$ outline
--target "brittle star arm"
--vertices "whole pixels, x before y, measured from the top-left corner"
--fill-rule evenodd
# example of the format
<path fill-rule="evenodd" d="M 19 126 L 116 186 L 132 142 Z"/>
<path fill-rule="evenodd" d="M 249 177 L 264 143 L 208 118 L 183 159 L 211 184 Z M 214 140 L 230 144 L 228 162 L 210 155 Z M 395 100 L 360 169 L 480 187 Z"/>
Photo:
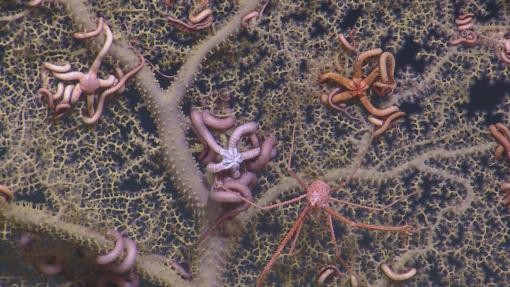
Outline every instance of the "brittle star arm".
<path fill-rule="evenodd" d="M 210 148 L 218 154 L 221 154 L 224 149 L 218 144 L 211 133 L 210 133 L 203 120 L 201 112 L 197 110 L 192 110 L 190 116 L 193 127 L 195 128 L 198 134 L 207 144 L 209 148 Z"/>
<path fill-rule="evenodd" d="M 362 105 L 366 108 L 369 113 L 375 116 L 382 117 L 383 117 L 396 112 L 400 109 L 396 106 L 391 106 L 383 109 L 379 109 L 372 105 L 367 96 L 368 95 L 362 95 L 359 99 Z"/>
<path fill-rule="evenodd" d="M 89 70 L 89 74 L 97 75 L 97 73 L 100 67 L 102 60 L 106 54 L 107 54 L 111 47 L 113 42 L 113 36 L 112 32 L 107 24 L 103 24 L 103 29 L 106 34 L 106 38 L 103 46 L 100 52 L 99 52 Z"/>
<path fill-rule="evenodd" d="M 236 128 L 232 133 L 229 139 L 228 147 L 232 149 L 233 148 L 237 148 L 237 145 L 242 136 L 247 134 L 251 134 L 257 131 L 259 125 L 255 122 L 248 122 Z"/>
<path fill-rule="evenodd" d="M 372 224 L 357 223 L 340 214 L 334 210 L 330 207 L 324 207 L 325 211 L 334 218 L 345 224 L 349 226 L 361 228 L 371 230 L 381 231 L 398 232 L 412 232 L 414 228 L 411 225 L 395 226 L 372 225 Z"/>
<path fill-rule="evenodd" d="M 349 91 L 345 91 L 334 95 L 330 97 L 328 95 L 328 102 L 331 97 L 331 103 L 335 104 L 341 102 L 349 100 L 355 97 L 356 96 L 353 92 Z"/>
<path fill-rule="evenodd" d="M 353 79 L 355 78 L 360 79 L 362 76 L 362 70 L 363 62 L 369 58 L 371 57 L 380 55 L 383 51 L 379 48 L 378 48 L 363 52 L 358 56 L 358 57 L 354 65 L 354 70 Z"/>
<path fill-rule="evenodd" d="M 332 80 L 344 87 L 350 90 L 350 84 L 351 80 L 337 73 L 333 72 L 327 72 L 320 75 L 319 80 L 321 83 L 327 80 Z"/>
<path fill-rule="evenodd" d="M 101 94 L 99 101 L 98 106 L 94 114 L 90 117 L 86 117 L 82 116 L 82 120 L 87 124 L 93 124 L 97 122 L 102 112 L 106 98 L 112 94 L 116 92 L 124 86 L 126 81 L 130 78 L 140 70 L 141 70 L 145 63 L 143 56 L 139 56 L 141 62 L 137 66 L 124 75 L 115 86 L 108 89 Z"/>

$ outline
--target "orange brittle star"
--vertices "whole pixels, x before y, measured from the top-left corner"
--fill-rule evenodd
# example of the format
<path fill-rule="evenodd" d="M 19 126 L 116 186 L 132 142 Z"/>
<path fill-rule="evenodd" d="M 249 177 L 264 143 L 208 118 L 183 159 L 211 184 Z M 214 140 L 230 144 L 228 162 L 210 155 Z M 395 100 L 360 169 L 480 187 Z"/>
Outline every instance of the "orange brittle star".
<path fill-rule="evenodd" d="M 321 83 L 331 79 L 342 87 L 346 89 L 345 91 L 335 90 L 327 95 L 321 95 L 321 102 L 337 110 L 343 110 L 343 107 L 336 103 L 343 102 L 358 97 L 361 103 L 371 115 L 369 117 L 369 121 L 380 128 L 374 132 L 373 137 L 375 138 L 381 135 L 395 119 L 406 114 L 400 111 L 397 106 L 392 106 L 382 109 L 375 108 L 369 100 L 367 92 L 371 86 L 377 94 L 383 96 L 393 92 L 396 86 L 394 78 L 395 58 L 390 52 L 383 52 L 379 48 L 366 51 L 361 53 L 357 58 L 354 65 L 354 72 L 351 80 L 335 72 L 326 72 L 320 75 L 319 79 Z M 379 67 L 374 68 L 366 77 L 362 78 L 362 66 L 369 57 L 379 56 Z M 342 45 L 349 51 L 355 51 L 355 47 L 348 43 L 345 37 L 342 34 L 339 38 Z M 387 117 L 384 121 L 376 117 Z"/>

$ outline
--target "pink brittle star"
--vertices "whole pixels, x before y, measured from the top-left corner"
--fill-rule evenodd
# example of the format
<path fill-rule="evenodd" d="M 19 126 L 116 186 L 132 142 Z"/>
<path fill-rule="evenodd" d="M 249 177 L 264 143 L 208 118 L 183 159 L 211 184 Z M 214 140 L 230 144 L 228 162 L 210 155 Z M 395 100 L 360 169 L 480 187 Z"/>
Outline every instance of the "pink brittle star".
<path fill-rule="evenodd" d="M 100 88 L 109 88 L 113 86 L 117 83 L 117 78 L 111 74 L 107 79 L 101 79 L 97 77 L 98 72 L 103 58 L 108 52 L 111 47 L 113 40 L 113 35 L 107 24 L 106 25 L 101 17 L 96 30 L 86 33 L 75 33 L 74 37 L 78 39 L 86 39 L 97 36 L 103 31 L 105 32 L 106 36 L 105 42 L 101 50 L 96 57 L 88 72 L 84 73 L 77 71 L 68 72 L 71 68 L 69 64 L 63 65 L 58 65 L 46 62 L 44 63 L 44 67 L 52 71 L 54 76 L 59 79 L 65 81 L 70 81 L 77 80 L 80 82 L 74 86 L 68 85 L 72 87 L 72 93 L 68 92 L 64 93 L 64 97 L 61 103 L 57 105 L 55 109 L 57 117 L 72 105 L 78 101 L 82 93 L 87 94 L 87 109 L 90 115 L 94 114 L 94 105 L 93 107 L 96 91 Z M 48 104 L 51 108 L 50 102 L 54 101 L 58 96 L 49 97 L 46 92 L 42 92 L 43 96 L 46 95 Z"/>
<path fill-rule="evenodd" d="M 505 64 L 510 64 L 510 34 L 500 31 L 486 31 L 483 33 L 476 33 L 474 29 L 476 27 L 473 20 L 475 14 L 471 13 L 466 13 L 459 16 L 455 21 L 459 34 L 459 38 L 449 40 L 449 44 L 453 46 L 464 44 L 462 45 L 472 46 L 477 44 L 488 47 L 493 49 L 498 59 Z"/>
<path fill-rule="evenodd" d="M 171 16 L 167 17 L 168 21 L 176 25 L 178 29 L 186 32 L 203 30 L 213 25 L 214 20 L 213 13 L 212 9 L 208 8 L 209 4 L 208 1 L 203 1 L 199 7 L 193 11 L 189 13 L 188 18 L 188 23 L 181 20 Z M 201 12 L 194 12 L 199 11 Z"/>
<path fill-rule="evenodd" d="M 233 178 L 239 178 L 241 174 L 240 171 L 240 166 L 243 162 L 257 157 L 260 153 L 261 148 L 257 147 L 246 151 L 240 152 L 237 146 L 243 135 L 252 134 L 256 132 L 258 128 L 258 124 L 255 122 L 248 122 L 236 128 L 230 136 L 227 148 L 221 147 L 216 141 L 213 136 L 204 123 L 202 115 L 200 111 L 194 109 L 191 113 L 191 118 L 192 124 L 198 135 L 201 139 L 201 141 L 205 142 L 210 149 L 222 157 L 222 161 L 218 163 L 207 163 L 207 169 L 213 173 L 218 173 L 229 169 Z"/>
<path fill-rule="evenodd" d="M 294 126 L 289 157 L 287 163 L 287 167 L 290 174 L 307 193 L 283 202 L 266 206 L 260 206 L 241 196 L 239 197 L 247 203 L 259 209 L 267 210 L 298 202 L 306 198 L 307 202 L 307 206 L 301 212 L 294 224 L 286 234 L 268 263 L 266 265 L 258 278 L 256 286 L 259 287 L 263 286 L 267 274 L 275 263 L 277 259 L 291 239 L 294 239 L 289 250 L 292 255 L 303 224 L 307 214 L 314 212 L 326 211 L 327 215 L 331 240 L 335 250 L 336 256 L 345 268 L 352 274 L 348 266 L 341 257 L 336 241 L 333 224 L 333 219 L 337 220 L 351 227 L 354 227 L 378 231 L 398 232 L 409 233 L 415 230 L 412 225 L 394 226 L 387 226 L 358 223 L 342 215 L 330 207 L 330 201 L 359 208 L 362 208 L 373 211 L 382 211 L 394 205 L 403 199 L 415 194 L 415 192 L 394 201 L 386 206 L 377 208 L 349 202 L 331 197 L 331 193 L 336 193 L 340 188 L 344 187 L 353 175 L 354 172 L 335 190 L 322 180 L 314 180 L 311 184 L 307 185 L 292 169 L 290 164 L 294 147 L 294 142 L 295 128 Z"/>
<path fill-rule="evenodd" d="M 454 46 L 458 45 L 463 44 L 470 46 L 477 44 L 478 38 L 477 34 L 473 30 L 473 24 L 472 20 L 475 15 L 472 13 L 467 13 L 459 16 L 455 21 L 457 28 L 459 31 L 459 38 L 449 40 L 449 44 Z"/>

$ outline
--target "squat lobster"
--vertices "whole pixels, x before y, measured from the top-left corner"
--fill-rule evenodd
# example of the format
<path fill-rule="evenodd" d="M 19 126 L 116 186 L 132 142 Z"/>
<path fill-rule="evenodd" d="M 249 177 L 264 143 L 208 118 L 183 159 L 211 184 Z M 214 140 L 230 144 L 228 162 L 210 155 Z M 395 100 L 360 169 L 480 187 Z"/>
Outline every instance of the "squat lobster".
<path fill-rule="evenodd" d="M 314 211 L 324 211 L 327 213 L 329 229 L 331 235 L 331 239 L 335 249 L 335 253 L 342 265 L 352 274 L 348 266 L 341 257 L 336 241 L 333 224 L 333 218 L 350 226 L 366 229 L 379 231 L 400 232 L 406 233 L 413 232 L 415 228 L 411 225 L 391 226 L 377 225 L 358 223 L 340 214 L 328 205 L 331 200 L 338 203 L 366 209 L 374 211 L 381 211 L 392 206 L 401 200 L 410 196 L 414 195 L 417 191 L 395 201 L 383 207 L 371 207 L 353 203 L 331 197 L 331 193 L 339 190 L 334 190 L 325 182 L 321 180 L 316 180 L 308 185 L 292 170 L 290 164 L 294 147 L 295 125 L 292 134 L 291 149 L 287 163 L 287 167 L 291 176 L 298 181 L 299 185 L 307 192 L 295 198 L 279 203 L 266 206 L 260 206 L 241 196 L 240 199 L 259 209 L 268 210 L 297 202 L 305 198 L 307 199 L 307 205 L 301 213 L 291 228 L 286 234 L 268 263 L 266 265 L 258 278 L 256 286 L 260 287 L 263 285 L 266 276 L 289 241 L 294 237 L 290 251 L 292 255 L 302 226 L 307 214 Z M 345 186 L 354 173 L 354 171 L 340 186 L 339 188 Z"/>

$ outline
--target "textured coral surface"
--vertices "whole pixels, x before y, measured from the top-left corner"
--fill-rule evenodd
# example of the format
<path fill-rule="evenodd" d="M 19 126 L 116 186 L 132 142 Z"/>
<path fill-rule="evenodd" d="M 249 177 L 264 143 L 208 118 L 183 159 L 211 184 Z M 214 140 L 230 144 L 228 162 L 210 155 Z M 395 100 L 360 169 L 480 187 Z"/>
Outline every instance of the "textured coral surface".
<path fill-rule="evenodd" d="M 296 133 L 292 167 L 306 182 L 321 178 L 334 187 L 357 168 L 349 183 L 331 196 L 370 206 L 381 206 L 416 192 L 391 208 L 378 213 L 339 204 L 331 207 L 357 222 L 387 225 L 413 224 L 417 231 L 408 235 L 355 229 L 335 221 L 335 233 L 341 254 L 362 286 L 393 286 L 379 266 L 387 262 L 398 272 L 414 267 L 418 273 L 402 286 L 501 286 L 510 281 L 510 220 L 508 211 L 501 203 L 500 185 L 508 179 L 509 160 L 493 158 L 497 144 L 488 132 L 488 125 L 497 122 L 509 125 L 510 66 L 499 61 L 492 48 L 482 45 L 453 47 L 447 43 L 456 33 L 455 19 L 463 13 L 473 12 L 479 33 L 510 32 L 510 4 L 504 1 L 270 1 L 261 17 L 245 28 L 240 25 L 241 16 L 262 6 L 258 1 L 208 1 L 214 15 L 214 27 L 194 32 L 182 31 L 166 20 L 168 16 L 184 19 L 200 1 L 130 0 L 114 1 L 44 0 L 40 6 L 27 7 L 28 1 L 0 0 L 0 183 L 11 187 L 15 193 L 14 201 L 0 206 L 0 286 L 92 286 L 106 269 L 94 263 L 95 254 L 107 251 L 114 245 L 106 230 L 115 228 L 136 242 L 140 253 L 135 268 L 142 278 L 141 286 L 253 286 L 281 240 L 306 205 L 305 201 L 269 211 L 248 209 L 197 245 L 200 234 L 221 211 L 218 205 L 206 200 L 211 181 L 204 166 L 195 160 L 200 143 L 188 124 L 191 107 L 213 108 L 214 96 L 220 89 L 232 95 L 229 103 L 239 122 L 258 121 L 262 132 L 276 136 L 278 155 L 257 176 L 257 185 L 253 190 L 256 202 L 261 205 L 289 199 L 305 193 L 288 173 L 286 165 L 294 125 Z M 112 74 L 116 66 L 131 67 L 137 62 L 136 50 L 151 64 L 126 83 L 126 92 L 113 96 L 96 126 L 82 123 L 83 100 L 58 121 L 52 121 L 47 107 L 36 92 L 45 83 L 55 88 L 57 81 L 42 71 L 42 62 L 71 63 L 74 70 L 87 70 L 100 47 L 101 40 L 82 41 L 73 39 L 73 32 L 94 29 L 97 17 L 105 18 L 113 32 L 115 46 L 105 59 L 99 75 Z M 317 82 L 321 72 L 340 69 L 339 74 L 351 75 L 355 54 L 342 49 L 336 36 L 351 33 L 353 42 L 360 51 L 378 48 L 395 54 L 397 87 L 393 94 L 382 98 L 371 91 L 369 98 L 378 108 L 395 104 L 407 114 L 380 137 L 372 140 L 373 126 L 366 120 L 368 113 L 357 101 L 349 101 L 344 113 L 327 107 L 318 100 L 335 85 Z M 269 286 L 315 286 L 319 268 L 334 263 L 345 273 L 330 285 L 350 286 L 346 270 L 336 260 L 324 214 L 317 213 L 307 217 L 292 257 L 286 247 L 264 282 Z M 35 267 L 38 257 L 58 254 L 66 263 L 63 272 L 53 276 L 42 275 Z M 189 264 L 193 280 L 181 279 L 168 262 Z M 23 232 L 30 232 L 36 239 L 29 253 L 16 243 Z"/>

